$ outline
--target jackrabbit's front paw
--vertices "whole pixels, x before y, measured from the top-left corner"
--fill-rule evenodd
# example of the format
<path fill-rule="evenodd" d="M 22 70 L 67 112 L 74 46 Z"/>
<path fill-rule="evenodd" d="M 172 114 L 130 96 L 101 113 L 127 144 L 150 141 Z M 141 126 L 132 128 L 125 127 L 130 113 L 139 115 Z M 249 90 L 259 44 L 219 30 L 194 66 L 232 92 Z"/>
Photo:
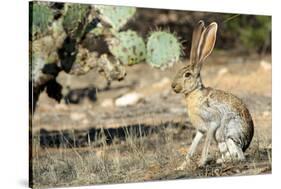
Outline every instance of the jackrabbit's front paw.
<path fill-rule="evenodd" d="M 211 163 L 213 159 L 211 156 L 206 157 L 208 158 L 201 158 L 200 163 L 199 161 L 198 167 L 205 167 L 206 165 Z"/>
<path fill-rule="evenodd" d="M 216 164 L 223 164 L 225 162 L 222 158 L 218 158 L 216 161 Z"/>
<path fill-rule="evenodd" d="M 205 160 L 200 160 L 199 165 L 198 163 L 198 167 L 205 167 L 207 163 L 207 161 Z"/>

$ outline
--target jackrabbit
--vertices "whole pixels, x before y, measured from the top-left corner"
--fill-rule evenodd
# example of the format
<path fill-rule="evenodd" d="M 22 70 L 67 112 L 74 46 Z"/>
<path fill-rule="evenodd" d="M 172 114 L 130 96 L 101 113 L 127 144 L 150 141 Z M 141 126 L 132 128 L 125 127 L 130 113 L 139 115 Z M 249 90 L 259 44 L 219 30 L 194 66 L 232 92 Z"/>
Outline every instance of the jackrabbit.
<path fill-rule="evenodd" d="M 227 161 L 243 161 L 245 158 L 243 153 L 249 146 L 254 133 L 254 128 L 251 116 L 245 104 L 237 97 L 229 93 L 204 86 L 201 79 L 200 72 L 203 63 L 213 50 L 216 39 L 217 23 L 213 22 L 209 26 L 205 27 L 203 21 L 199 21 L 193 32 L 190 59 L 189 63 L 178 71 L 172 83 L 172 88 L 175 92 L 184 94 L 188 110 L 188 114 L 192 125 L 198 130 L 193 140 L 189 151 L 186 157 L 186 159 L 178 169 L 182 170 L 188 165 L 200 141 L 205 134 L 206 136 L 199 166 L 204 166 L 208 160 L 208 153 L 211 142 L 215 139 L 222 157 L 216 161 L 220 163 Z"/>

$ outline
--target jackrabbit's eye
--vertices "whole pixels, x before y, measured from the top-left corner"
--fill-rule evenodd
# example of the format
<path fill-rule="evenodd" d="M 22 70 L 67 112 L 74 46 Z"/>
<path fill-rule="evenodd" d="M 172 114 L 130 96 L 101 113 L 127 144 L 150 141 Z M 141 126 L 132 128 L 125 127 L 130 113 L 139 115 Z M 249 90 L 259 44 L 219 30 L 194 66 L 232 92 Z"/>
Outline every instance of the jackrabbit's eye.
<path fill-rule="evenodd" d="M 187 78 L 191 76 L 191 73 L 188 72 L 184 74 L 184 78 L 185 77 Z"/>

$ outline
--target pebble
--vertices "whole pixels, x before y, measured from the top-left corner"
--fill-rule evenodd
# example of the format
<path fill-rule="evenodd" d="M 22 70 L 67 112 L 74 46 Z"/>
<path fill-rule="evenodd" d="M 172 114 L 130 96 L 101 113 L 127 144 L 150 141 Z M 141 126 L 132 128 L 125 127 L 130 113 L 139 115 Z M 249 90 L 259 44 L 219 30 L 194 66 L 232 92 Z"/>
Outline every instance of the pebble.
<path fill-rule="evenodd" d="M 101 104 L 101 106 L 105 108 L 112 107 L 114 106 L 114 100 L 110 98 L 108 98 L 104 100 L 103 101 Z"/>
<path fill-rule="evenodd" d="M 272 65 L 268 62 L 264 60 L 263 59 L 260 63 L 261 68 L 266 71 L 270 71 L 272 69 Z"/>
<path fill-rule="evenodd" d="M 218 72 L 218 76 L 222 76 L 229 72 L 230 71 L 226 68 L 221 68 Z"/>
<path fill-rule="evenodd" d="M 115 101 L 115 105 L 118 107 L 122 107 L 136 104 L 137 102 L 143 98 L 143 95 L 139 93 L 135 92 L 131 92 L 133 93 L 129 93 L 124 95 L 119 98 L 118 97 Z"/>
<path fill-rule="evenodd" d="M 85 118 L 85 114 L 79 113 L 72 113 L 71 112 L 70 117 L 73 121 L 77 121 L 81 120 Z"/>

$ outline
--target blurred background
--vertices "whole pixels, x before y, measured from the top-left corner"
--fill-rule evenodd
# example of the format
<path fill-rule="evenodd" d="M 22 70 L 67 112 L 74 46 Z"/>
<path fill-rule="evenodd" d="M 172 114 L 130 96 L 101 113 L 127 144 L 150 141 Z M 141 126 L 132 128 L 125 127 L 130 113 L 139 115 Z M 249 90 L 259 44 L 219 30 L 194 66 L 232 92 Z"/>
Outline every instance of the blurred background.
<path fill-rule="evenodd" d="M 122 30 L 132 29 L 138 32 L 144 38 L 148 36 L 150 31 L 161 30 L 167 30 L 176 34 L 179 38 L 184 48 L 184 53 L 183 58 L 188 57 L 191 44 L 192 31 L 196 23 L 200 20 L 204 20 L 208 24 L 214 21 L 218 23 L 219 29 L 216 44 L 215 46 L 216 50 L 223 50 L 230 51 L 234 54 L 244 55 L 255 54 L 262 56 L 268 53 L 271 54 L 271 16 L 250 15 L 236 14 L 219 13 L 190 11 L 158 9 L 138 8 L 134 18 L 128 22 Z M 99 43 L 97 47 L 89 47 L 99 51 L 106 51 L 106 43 L 103 47 L 101 41 L 97 42 L 96 39 L 89 39 L 87 42 L 89 46 Z"/>
<path fill-rule="evenodd" d="M 271 53 L 271 16 L 246 15 L 238 14 L 213 13 L 209 12 L 196 12 L 188 11 L 168 10 L 148 9 L 138 8 L 135 19 L 130 21 L 127 26 L 139 32 L 143 35 L 147 35 L 148 32 L 157 29 L 170 29 L 171 32 L 175 32 L 182 40 L 186 55 L 189 55 L 189 48 L 190 50 L 192 32 L 195 24 L 201 19 L 208 23 L 210 23 L 214 21 L 218 23 L 218 35 L 215 47 L 220 50 L 228 50 L 239 53 L 259 53 L 257 54 Z"/>

